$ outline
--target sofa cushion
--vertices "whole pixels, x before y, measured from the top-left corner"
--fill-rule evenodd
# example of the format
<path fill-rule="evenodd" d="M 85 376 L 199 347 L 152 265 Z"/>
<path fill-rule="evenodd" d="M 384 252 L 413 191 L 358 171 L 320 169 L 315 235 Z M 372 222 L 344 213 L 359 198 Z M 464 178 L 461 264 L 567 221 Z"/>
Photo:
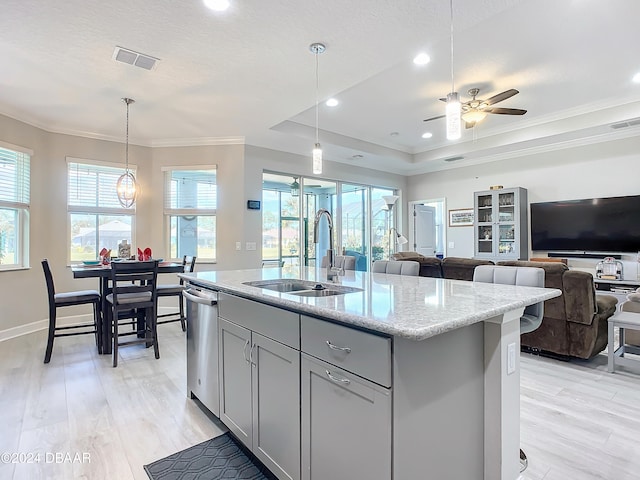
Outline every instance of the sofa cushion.
<path fill-rule="evenodd" d="M 425 277 L 442 278 L 442 269 L 441 265 L 442 261 L 436 257 L 429 257 L 412 251 L 410 252 L 398 252 L 390 256 L 391 260 L 398 261 L 417 261 L 420 265 L 420 271 L 419 275 Z"/>
<path fill-rule="evenodd" d="M 473 274 L 476 266 L 481 265 L 494 265 L 493 261 L 468 258 L 454 257 L 447 257 L 442 260 L 442 267 L 443 277 L 446 279 L 450 279 L 472 281 L 473 279 Z"/>

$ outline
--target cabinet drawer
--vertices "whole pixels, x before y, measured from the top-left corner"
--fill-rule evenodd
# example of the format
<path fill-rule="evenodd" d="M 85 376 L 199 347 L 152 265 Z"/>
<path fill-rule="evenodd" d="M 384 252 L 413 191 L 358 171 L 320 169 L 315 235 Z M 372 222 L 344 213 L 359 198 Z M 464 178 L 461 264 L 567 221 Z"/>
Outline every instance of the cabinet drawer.
<path fill-rule="evenodd" d="M 301 319 L 301 347 L 302 351 L 388 388 L 391 388 L 391 339 L 303 315 Z"/>
<path fill-rule="evenodd" d="M 300 350 L 300 337 L 299 314 L 253 301 L 226 294 L 220 292 L 218 300 L 218 312 L 220 317 L 296 349 Z"/>

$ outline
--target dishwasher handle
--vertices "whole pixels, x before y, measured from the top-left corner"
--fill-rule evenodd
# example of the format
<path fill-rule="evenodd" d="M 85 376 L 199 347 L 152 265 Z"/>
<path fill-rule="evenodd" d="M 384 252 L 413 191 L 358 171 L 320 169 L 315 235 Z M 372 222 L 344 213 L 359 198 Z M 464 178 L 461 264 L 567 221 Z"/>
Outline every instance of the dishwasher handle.
<path fill-rule="evenodd" d="M 217 297 L 213 298 L 210 296 L 205 296 L 197 295 L 198 290 L 192 290 L 186 289 L 188 290 L 183 291 L 183 294 L 186 299 L 195 303 L 204 305 L 211 306 L 217 305 Z"/>

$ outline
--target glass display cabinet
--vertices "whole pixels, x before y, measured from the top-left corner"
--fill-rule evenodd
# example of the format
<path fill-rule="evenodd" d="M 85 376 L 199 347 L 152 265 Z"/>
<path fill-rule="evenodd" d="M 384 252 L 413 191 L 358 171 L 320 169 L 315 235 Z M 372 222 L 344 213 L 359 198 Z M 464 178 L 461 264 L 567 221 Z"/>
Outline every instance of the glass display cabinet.
<path fill-rule="evenodd" d="M 495 261 L 508 260 L 526 260 L 528 256 L 528 239 L 527 190 L 521 187 L 513 188 L 474 192 L 474 257 Z"/>

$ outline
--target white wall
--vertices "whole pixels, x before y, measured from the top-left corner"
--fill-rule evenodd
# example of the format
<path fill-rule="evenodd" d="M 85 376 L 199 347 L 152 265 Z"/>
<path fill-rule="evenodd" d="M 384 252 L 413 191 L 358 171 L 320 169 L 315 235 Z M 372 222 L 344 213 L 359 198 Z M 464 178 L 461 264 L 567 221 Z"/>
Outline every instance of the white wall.
<path fill-rule="evenodd" d="M 570 148 L 504 160 L 492 163 L 409 177 L 407 197 L 409 201 L 427 198 L 446 197 L 447 209 L 473 208 L 473 192 L 487 190 L 494 185 L 502 185 L 506 188 L 519 186 L 527 189 L 529 203 L 570 199 L 631 195 L 640 195 L 640 136 L 597 144 Z M 454 242 L 454 248 L 447 248 L 447 256 L 473 257 L 473 227 L 447 227 L 447 243 Z M 635 256 L 624 257 L 626 277 L 635 279 L 637 266 L 634 262 Z M 572 259 L 569 266 L 592 271 L 597 260 L 578 260 Z"/>
<path fill-rule="evenodd" d="M 248 199 L 262 200 L 262 170 L 276 171 L 301 175 L 310 175 L 310 159 L 271 150 L 239 145 L 153 148 L 130 145 L 129 161 L 137 167 L 137 179 L 141 187 L 136 209 L 136 226 L 134 248 L 150 246 L 156 256 L 169 257 L 164 241 L 163 192 L 163 166 L 218 165 L 217 264 L 198 264 L 198 270 L 256 268 L 261 266 L 262 212 L 245 208 Z M 0 272 L 0 338 L 20 332 L 23 326 L 48 319 L 46 288 L 40 262 L 43 258 L 49 258 L 57 291 L 99 288 L 96 279 L 74 280 L 67 264 L 68 246 L 66 157 L 124 163 L 124 144 L 52 133 L 0 115 L 0 141 L 31 149 L 34 153 L 31 162 L 31 182 L 30 269 Z M 406 185 L 405 177 L 326 161 L 324 178 L 393 187 L 403 191 Z M 61 315 L 78 315 L 90 311 L 85 307 L 72 307 Z M 256 242 L 256 251 L 246 251 L 246 242 Z M 236 251 L 235 244 L 240 241 L 242 251 Z"/>

